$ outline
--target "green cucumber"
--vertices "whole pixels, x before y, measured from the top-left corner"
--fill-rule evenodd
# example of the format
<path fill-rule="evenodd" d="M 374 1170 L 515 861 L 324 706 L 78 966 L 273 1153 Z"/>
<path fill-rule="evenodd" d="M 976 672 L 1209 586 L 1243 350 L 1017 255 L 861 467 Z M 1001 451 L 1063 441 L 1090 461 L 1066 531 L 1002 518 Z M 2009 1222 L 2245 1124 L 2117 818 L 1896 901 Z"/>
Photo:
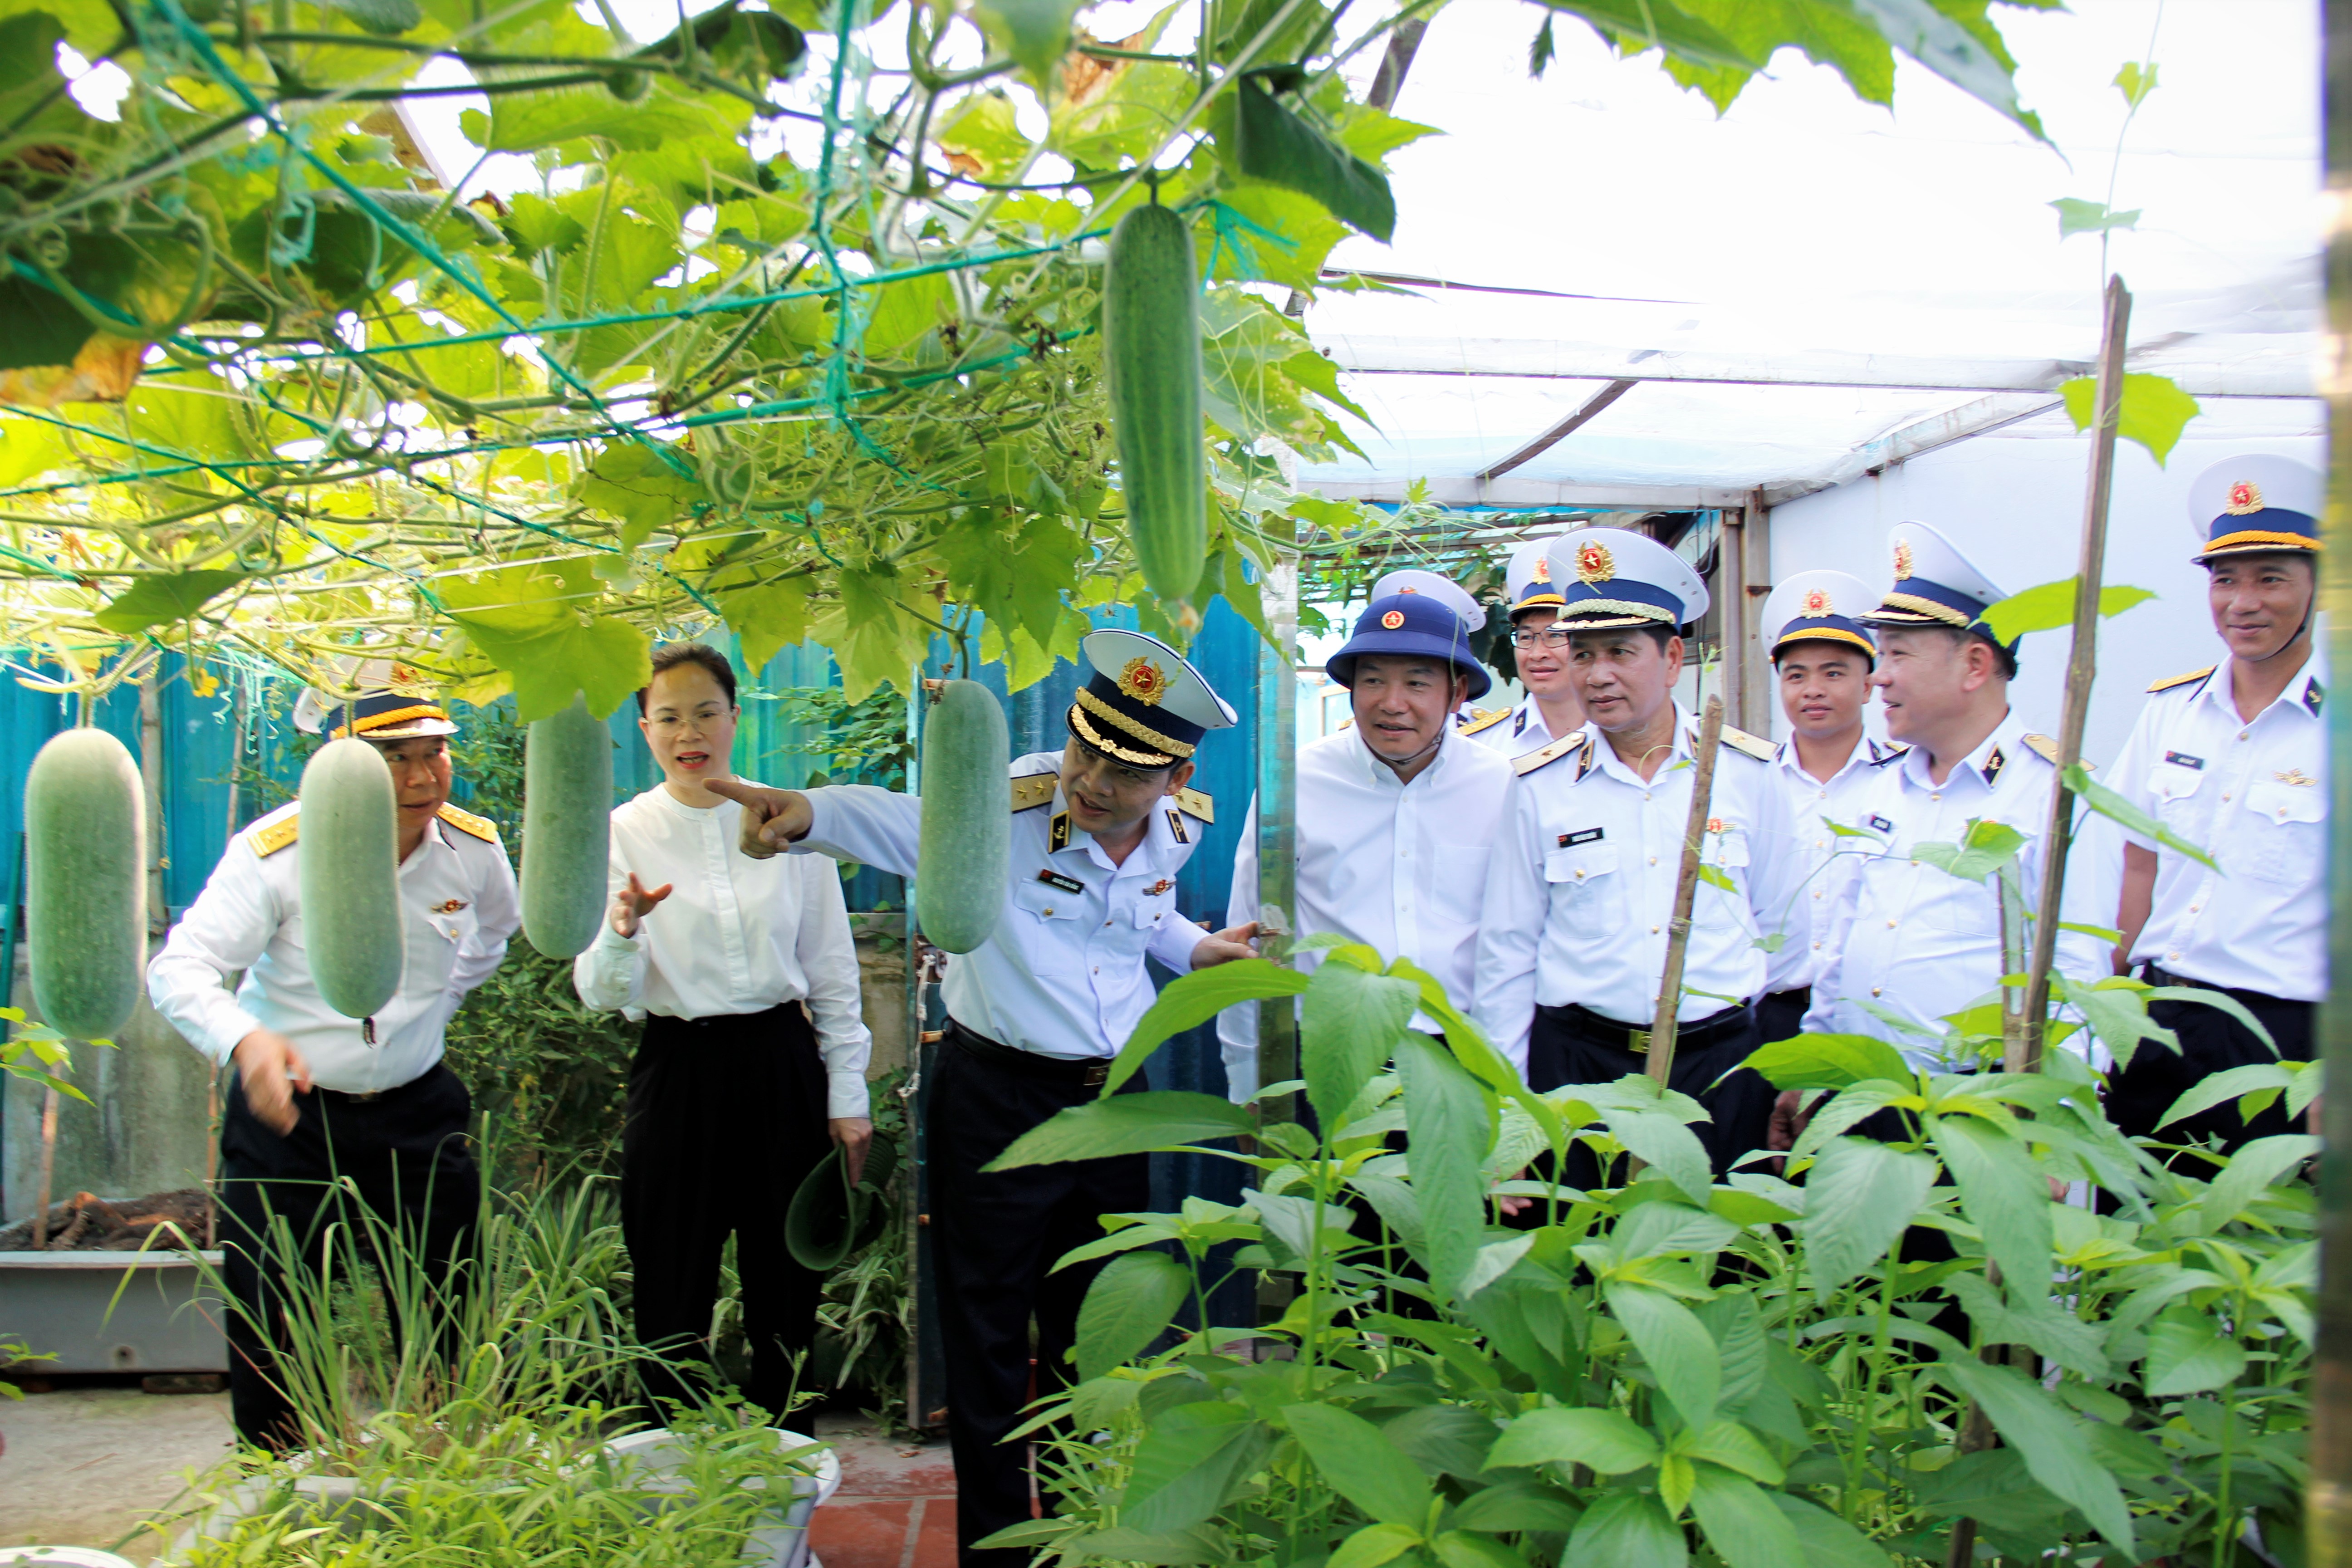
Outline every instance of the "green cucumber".
<path fill-rule="evenodd" d="M 916 879 L 916 905 L 921 930 L 933 944 L 953 954 L 971 952 L 989 941 L 1008 897 L 1011 803 L 1008 731 L 1003 709 L 988 689 L 970 680 L 949 680 L 924 719 L 921 750 L 921 836 Z"/>
<path fill-rule="evenodd" d="M 28 770 L 25 790 L 28 959 L 34 997 L 43 1020 L 68 1038 L 110 1039 L 129 1022 L 139 997 L 146 957 L 146 810 L 139 766 L 121 742 L 105 731 L 85 728 L 60 731 L 43 746 Z"/>
<path fill-rule="evenodd" d="M 1194 249 L 1186 221 L 1169 209 L 1153 205 L 1130 209 L 1112 232 L 1104 287 L 1103 321 L 1109 395 L 1129 536 L 1146 583 L 1163 598 L 1187 601 L 1198 589 L 1208 557 L 1208 493 L 1202 416 L 1202 365 Z"/>
<path fill-rule="evenodd" d="M 522 928 L 532 946 L 550 958 L 571 958 L 589 947 L 599 931 L 606 902 L 613 784 L 613 741 L 605 724 L 589 711 L 583 698 L 576 695 L 571 708 L 528 725 L 520 888 Z"/>
<path fill-rule="evenodd" d="M 398 883 L 398 814 L 396 792 L 388 764 L 373 744 L 354 738 L 331 741 L 312 755 L 302 774 L 299 795 L 299 879 L 303 936 L 312 978 L 322 999 L 338 1013 L 356 1020 L 371 1017 L 396 995 L 404 968 L 404 934 Z"/>

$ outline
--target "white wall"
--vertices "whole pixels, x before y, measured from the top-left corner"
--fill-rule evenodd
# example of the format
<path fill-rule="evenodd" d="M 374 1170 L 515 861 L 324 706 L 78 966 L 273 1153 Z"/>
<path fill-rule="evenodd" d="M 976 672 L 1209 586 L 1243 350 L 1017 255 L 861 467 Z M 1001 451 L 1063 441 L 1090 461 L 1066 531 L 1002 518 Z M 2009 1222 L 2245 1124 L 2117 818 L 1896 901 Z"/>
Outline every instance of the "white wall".
<path fill-rule="evenodd" d="M 2090 449 L 2087 439 L 1996 434 L 1931 452 L 1895 469 L 1776 508 L 1769 521 L 1774 580 L 1801 569 L 1844 569 L 1882 592 L 1891 580 L 1885 533 L 1896 521 L 1926 521 L 1946 533 L 1993 582 L 2011 592 L 2074 574 Z M 2227 403 L 2192 422 L 2161 469 L 2140 446 L 2119 442 L 2104 581 L 2150 588 L 2160 596 L 2103 624 L 2097 673 L 2084 754 L 2096 763 L 2118 752 L 2139 710 L 2147 683 L 2212 663 L 2222 655 L 2205 605 L 2205 573 L 2189 560 L 2195 544 L 2185 504 L 2188 487 L 2203 469 L 2231 456 L 2263 451 L 2325 467 L 2324 405 L 2266 400 Z M 2032 727 L 2055 735 L 2061 712 L 2068 638 L 2060 630 L 2026 637 L 2011 701 Z M 1775 734 L 1788 733 L 1775 703 Z"/>

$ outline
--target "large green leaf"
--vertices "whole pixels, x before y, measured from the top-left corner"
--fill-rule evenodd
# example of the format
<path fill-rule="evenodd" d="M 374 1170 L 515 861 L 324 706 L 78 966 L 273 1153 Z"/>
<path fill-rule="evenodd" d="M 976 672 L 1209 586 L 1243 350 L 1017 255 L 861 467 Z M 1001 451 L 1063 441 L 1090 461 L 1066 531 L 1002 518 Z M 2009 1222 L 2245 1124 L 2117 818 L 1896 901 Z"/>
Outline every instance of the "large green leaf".
<path fill-rule="evenodd" d="M 1122 1254 L 1105 1266 L 1087 1290 L 1076 1320 L 1074 1352 L 1078 1379 L 1089 1382 L 1138 1355 L 1168 1326 L 1192 1287 L 1190 1271 L 1165 1253 L 1140 1251 Z"/>
<path fill-rule="evenodd" d="M 2011 75 L 2014 66 L 1988 21 L 1982 5 L 1973 7 L 1974 26 L 1962 20 L 1969 9 L 1947 0 L 1850 0 L 1855 10 L 1872 20 L 1893 46 L 1948 81 L 2002 113 L 2040 140 L 2047 141 L 2037 116 L 2020 105 Z"/>
<path fill-rule="evenodd" d="M 2231 1153 L 2228 1165 L 2213 1180 L 2201 1205 L 2200 1218 L 2209 1229 L 2216 1229 L 2236 1218 L 2285 1173 L 2320 1152 L 2321 1142 L 2317 1137 L 2300 1133 L 2275 1135 L 2254 1140 Z"/>
<path fill-rule="evenodd" d="M 2133 1551 L 2133 1529 L 2129 1513 L 2114 1476 L 2096 1461 L 2077 1418 L 2065 1410 L 2041 1386 L 2010 1366 L 1990 1364 L 1966 1355 L 1948 1355 L 1935 1365 L 1964 1395 L 1980 1405 L 2003 1440 L 2021 1453 L 2034 1479 L 2078 1510 L 2106 1540 L 2126 1554 Z"/>
<path fill-rule="evenodd" d="M 1314 129 L 1278 100 L 1262 72 L 1245 75 L 1238 87 L 1233 153 L 1244 174 L 1310 196 L 1336 216 L 1384 243 L 1391 237 L 1396 219 L 1395 203 L 1387 180 L 1379 170 Z"/>
<path fill-rule="evenodd" d="M 2245 1351 L 2233 1336 L 2222 1332 L 2211 1315 L 2185 1302 L 2167 1308 L 2149 1327 L 2143 1378 L 2146 1394 L 2152 1398 L 2177 1396 L 2230 1387 L 2245 1373 L 2248 1359 Z"/>
<path fill-rule="evenodd" d="M 1786 1090 L 1842 1089 L 1864 1081 L 1912 1082 L 1915 1076 L 1900 1054 L 1884 1040 L 1860 1035 L 1805 1034 L 1761 1047 L 1741 1065 L 1769 1079 L 1776 1088 Z"/>
<path fill-rule="evenodd" d="M 1580 1463 L 1602 1475 L 1626 1474 L 1657 1462 L 1660 1447 L 1652 1434 L 1613 1409 L 1545 1407 L 1517 1416 L 1497 1440 L 1488 1457 L 1488 1465 L 1498 1469 L 1555 1463 Z"/>
<path fill-rule="evenodd" d="M 250 574 L 223 569 L 192 571 L 140 578 L 94 616 L 97 624 L 108 630 L 129 635 L 163 622 L 192 618 L 213 597 L 247 580 Z"/>
<path fill-rule="evenodd" d="M 1812 1502 L 1783 1490 L 1769 1494 L 1774 1504 L 1787 1516 L 1796 1531 L 1811 1568 L 1892 1568 L 1886 1553 L 1844 1520 Z"/>
<path fill-rule="evenodd" d="M 1327 1404 L 1300 1404 L 1284 1407 L 1283 1420 L 1330 1487 L 1375 1521 L 1415 1529 L 1428 1519 L 1432 1490 L 1430 1479 L 1383 1436 L 1380 1428 L 1342 1407 Z"/>
<path fill-rule="evenodd" d="M 1327 1132 L 1339 1130 L 1348 1109 L 1370 1080 L 1385 1067 L 1398 1037 L 1404 1032 L 1418 1005 L 1418 987 L 1405 979 L 1365 972 L 1350 964 L 1325 962 L 1316 970 L 1304 995 L 1299 1039 L 1300 1063 L 1310 1102 Z"/>
<path fill-rule="evenodd" d="M 584 558 L 574 557 L 542 565 L 507 567 L 440 580 L 437 590 L 451 616 L 478 651 L 511 677 L 520 719 L 527 722 L 562 711 L 580 694 L 598 717 L 608 717 L 650 679 L 650 639 L 644 631 L 617 618 L 596 616 L 589 609 L 602 592 Z"/>
<path fill-rule="evenodd" d="M 2139 443 L 2162 467 L 2187 424 L 2202 411 L 2196 400 L 2168 377 L 2149 374 L 2127 373 L 2124 380 L 2116 432 L 2119 437 Z M 2071 379 L 2059 387 L 2069 416 L 2078 430 L 2087 430 L 2095 418 L 2096 379 L 2088 376 Z"/>
<path fill-rule="evenodd" d="M 1752 74 L 1765 64 L 1698 16 L 1669 0 L 1542 0 L 1549 8 L 1582 18 L 1612 43 L 1629 54 L 1658 47 L 1671 58 L 1706 66 L 1733 68 Z"/>
<path fill-rule="evenodd" d="M 1926 1201 L 1937 1176 L 1937 1163 L 1926 1154 L 1899 1151 L 1870 1139 L 1840 1136 L 1828 1143 L 1806 1178 L 1805 1233 L 1813 1289 L 1822 1298 L 1877 1263 L 1898 1239 Z"/>
<path fill-rule="evenodd" d="M 1895 78 L 1893 50 L 1877 28 L 1838 0 L 1674 0 L 1675 7 L 1711 26 L 1747 58 L 1768 63 L 1781 47 L 1796 47 L 1813 62 L 1834 69 L 1857 97 L 1868 102 L 1892 106 Z M 1672 79 L 1704 94 L 1721 113 L 1757 72 L 1742 66 L 1709 66 L 1670 52 L 1664 65 Z"/>
<path fill-rule="evenodd" d="M 1610 1568 L 1687 1568 L 1688 1552 L 1683 1530 L 1672 1519 L 1656 1496 L 1648 1493 L 1613 1492 L 1605 1495 L 1586 1511 L 1570 1539 L 1564 1563 Z"/>
<path fill-rule="evenodd" d="M 1124 1094 L 1065 1109 L 1022 1136 L 982 1169 L 992 1172 L 1173 1148 L 1190 1143 L 1254 1132 L 1256 1124 L 1249 1112 L 1219 1098 L 1192 1092 L 1168 1090 Z"/>
<path fill-rule="evenodd" d="M 1112 1065 L 1101 1095 L 1108 1100 L 1168 1038 L 1208 1022 L 1225 1008 L 1242 1003 L 1298 994 L 1307 989 L 1310 977 L 1267 960 L 1252 958 L 1233 961 L 1181 975 L 1162 988 Z"/>
<path fill-rule="evenodd" d="M 1814 1568 L 1792 1521 L 1752 1479 L 1708 1463 L 1695 1466 L 1691 1507 L 1710 1546 L 1730 1568 Z"/>
<path fill-rule="evenodd" d="M 1474 1262 L 1485 1231 L 1483 1162 L 1492 1141 L 1494 1121 L 1486 1093 L 1467 1071 L 1433 1043 L 1409 1031 L 1401 1036 L 1394 1049 L 1404 1089 L 1411 1149 L 1408 1158 L 1422 1219 L 1429 1268 L 1433 1281 L 1449 1293 L 1456 1292 Z"/>
<path fill-rule="evenodd" d="M 1985 608 L 1981 617 L 1999 641 L 2009 642 L 2026 634 L 2068 627 L 2073 622 L 2079 579 L 2072 577 L 2036 585 L 2008 596 Z M 2101 618 L 2110 618 L 2157 596 L 2152 590 L 2129 585 L 2102 585 L 2097 613 Z"/>
<path fill-rule="evenodd" d="M 1988 819 L 1970 819 L 1962 838 L 1957 843 L 1936 841 L 1915 843 L 1911 850 L 1912 858 L 1967 881 L 1981 883 L 2014 860 L 2028 842 L 2024 835 L 2008 824 Z"/>
<path fill-rule="evenodd" d="M 1711 1418 L 1717 1404 L 1721 1381 L 1720 1353 L 1715 1342 L 1691 1310 L 1660 1289 L 1612 1279 L 1604 1282 L 1603 1292 L 1611 1313 L 1634 1344 L 1661 1389 L 1687 1425 L 1702 1425 Z"/>
<path fill-rule="evenodd" d="M 1010 57 L 1041 89 L 1046 89 L 1072 39 L 1072 26 L 1081 0 L 977 0 L 972 11 L 994 54 Z"/>
<path fill-rule="evenodd" d="M 1271 1441 L 1265 1429 L 1244 1406 L 1213 1400 L 1181 1405 L 1155 1417 L 1137 1448 L 1122 1505 L 1122 1523 L 1134 1530 L 1159 1534 L 1184 1531 L 1212 1516 L 1236 1479 L 1255 1468 Z"/>
<path fill-rule="evenodd" d="M 2205 850 L 2171 832 L 2158 819 L 2118 793 L 2097 783 L 2079 763 L 2068 768 L 2063 777 L 2066 787 L 2091 809 L 2116 821 L 2133 833 L 2152 839 L 2210 868 L 2218 868 L 2218 864 Z"/>
<path fill-rule="evenodd" d="M 2048 1278 L 2053 1245 L 2050 1190 L 2027 1145 L 1977 1118 L 1962 1115 L 1933 1117 L 1929 1126 L 1935 1147 L 1958 1190 L 1963 1210 L 1983 1236 L 1988 1252 L 2008 1279 L 2024 1283 Z"/>

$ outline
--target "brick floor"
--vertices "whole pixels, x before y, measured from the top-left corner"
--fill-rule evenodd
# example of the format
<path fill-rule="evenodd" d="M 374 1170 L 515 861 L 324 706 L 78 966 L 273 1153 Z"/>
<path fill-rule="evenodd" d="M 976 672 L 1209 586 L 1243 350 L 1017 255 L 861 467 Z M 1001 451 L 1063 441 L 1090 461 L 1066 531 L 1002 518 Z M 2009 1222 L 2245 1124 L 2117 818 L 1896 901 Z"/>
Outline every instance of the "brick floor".
<path fill-rule="evenodd" d="M 945 1442 L 917 1444 L 892 1440 L 860 1422 L 820 1419 L 817 1434 L 834 1446 L 843 1464 L 843 1486 L 812 1521 L 811 1547 L 825 1568 L 955 1568 L 954 1478 Z"/>

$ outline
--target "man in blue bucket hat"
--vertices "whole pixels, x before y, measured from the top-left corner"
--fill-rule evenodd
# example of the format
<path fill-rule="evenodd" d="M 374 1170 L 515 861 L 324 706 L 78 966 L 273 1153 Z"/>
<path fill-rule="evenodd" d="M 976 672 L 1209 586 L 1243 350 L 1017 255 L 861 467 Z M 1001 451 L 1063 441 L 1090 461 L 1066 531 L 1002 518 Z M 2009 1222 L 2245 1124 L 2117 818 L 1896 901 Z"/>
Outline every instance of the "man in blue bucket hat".
<path fill-rule="evenodd" d="M 1487 857 L 1512 778 L 1507 760 L 1455 728 L 1457 710 L 1488 691 L 1492 679 L 1470 652 L 1466 622 L 1451 597 L 1398 574 L 1381 584 L 1402 589 L 1373 599 L 1326 669 L 1350 692 L 1353 719 L 1347 728 L 1300 748 L 1296 763 L 1297 936 L 1332 932 L 1371 947 L 1386 959 L 1406 957 L 1443 982 L 1459 1005 L 1468 1004 Z M 1244 1100 L 1258 1088 L 1256 1004 L 1244 1004 L 1222 1013 L 1218 1028 L 1232 1098 Z M 1259 918 L 1255 801 L 1240 837 L 1227 926 L 1249 926 Z M 1434 1032 L 1433 1021 L 1417 1016 L 1413 1026 Z M 1319 955 L 1301 953 L 1302 968 Z"/>

